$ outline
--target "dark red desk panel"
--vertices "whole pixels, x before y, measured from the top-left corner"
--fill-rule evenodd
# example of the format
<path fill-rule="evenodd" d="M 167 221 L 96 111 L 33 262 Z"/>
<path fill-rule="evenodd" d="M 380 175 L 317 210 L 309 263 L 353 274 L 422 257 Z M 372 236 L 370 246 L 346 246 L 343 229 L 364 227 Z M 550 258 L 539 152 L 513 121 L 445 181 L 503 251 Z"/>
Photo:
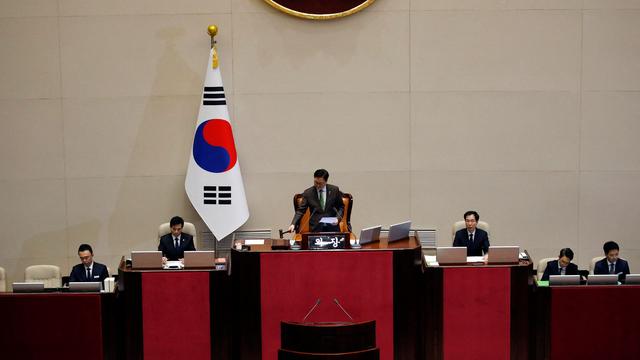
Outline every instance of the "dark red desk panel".
<path fill-rule="evenodd" d="M 430 267 L 425 270 L 424 322 L 425 326 L 423 342 L 425 359 L 491 359 L 527 359 L 529 347 L 529 283 L 531 263 L 524 263 L 520 265 L 508 266 L 458 266 Z"/>
<path fill-rule="evenodd" d="M 419 333 L 419 283 L 421 275 L 421 253 L 418 241 L 413 239 L 404 242 L 388 244 L 384 242 L 372 244 L 367 248 L 359 250 L 309 251 L 271 251 L 269 246 L 252 247 L 252 251 L 232 251 L 231 270 L 234 301 L 234 358 L 255 360 L 260 359 L 276 360 L 280 341 L 280 321 L 301 321 L 317 300 L 322 301 L 306 321 L 346 321 L 350 320 L 334 302 L 334 297 L 356 321 L 376 320 L 376 338 L 382 359 L 418 359 L 421 349 L 418 343 Z"/>
<path fill-rule="evenodd" d="M 638 307 L 640 303 L 640 286 L 584 286 L 562 286 L 537 288 L 538 311 L 537 348 L 536 358 L 541 359 L 640 359 L 640 311 Z"/>
<path fill-rule="evenodd" d="M 112 342 L 115 294 L 96 294 L 58 293 L 24 294 L 0 293 L 0 319 L 2 319 L 2 333 L 0 340 L 1 358 L 9 359 L 115 359 L 116 344 Z"/>
<path fill-rule="evenodd" d="M 120 268 L 124 281 L 126 340 L 126 351 L 128 359 L 228 359 L 232 332 L 225 330 L 230 327 L 229 306 L 228 302 L 230 298 L 228 277 L 225 271 L 204 270 L 200 271 L 182 270 L 148 271 L 139 271 Z"/>

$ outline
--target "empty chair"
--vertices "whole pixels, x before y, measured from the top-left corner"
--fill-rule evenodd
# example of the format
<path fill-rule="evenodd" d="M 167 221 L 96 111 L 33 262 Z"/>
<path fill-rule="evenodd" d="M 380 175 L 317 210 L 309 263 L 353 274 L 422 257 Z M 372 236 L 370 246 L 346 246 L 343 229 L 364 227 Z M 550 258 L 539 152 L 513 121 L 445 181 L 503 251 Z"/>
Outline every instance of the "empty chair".
<path fill-rule="evenodd" d="M 51 265 L 33 265 L 25 268 L 25 282 L 43 282 L 46 289 L 47 288 L 57 288 L 61 287 L 62 282 L 60 270 L 59 266 Z"/>

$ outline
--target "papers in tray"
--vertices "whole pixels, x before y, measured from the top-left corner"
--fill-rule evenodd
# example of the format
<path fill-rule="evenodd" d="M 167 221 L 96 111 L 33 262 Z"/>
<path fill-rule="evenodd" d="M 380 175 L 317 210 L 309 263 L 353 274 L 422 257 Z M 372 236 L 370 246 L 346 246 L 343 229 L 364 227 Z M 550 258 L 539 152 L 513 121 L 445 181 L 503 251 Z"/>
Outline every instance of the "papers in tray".
<path fill-rule="evenodd" d="M 436 259 L 436 256 L 434 255 L 424 255 L 425 263 L 426 261 L 427 266 L 439 266 L 439 264 Z"/>
<path fill-rule="evenodd" d="M 467 263 L 484 263 L 485 259 L 483 256 L 468 256 L 467 259 Z"/>
<path fill-rule="evenodd" d="M 163 269 L 183 269 L 184 267 L 183 263 L 180 261 L 168 261 L 163 265 Z"/>

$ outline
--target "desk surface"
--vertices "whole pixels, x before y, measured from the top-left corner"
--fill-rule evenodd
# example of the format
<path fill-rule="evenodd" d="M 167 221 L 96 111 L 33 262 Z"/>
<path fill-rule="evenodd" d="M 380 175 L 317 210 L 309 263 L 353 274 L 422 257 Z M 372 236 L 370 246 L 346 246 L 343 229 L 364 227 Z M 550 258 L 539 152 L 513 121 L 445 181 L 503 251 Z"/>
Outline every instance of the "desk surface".
<path fill-rule="evenodd" d="M 415 249 L 420 247 L 420 243 L 418 237 L 412 236 L 406 239 L 392 242 L 389 242 L 387 237 L 381 237 L 380 241 L 372 242 L 374 243 L 363 244 L 360 249 L 347 249 L 325 250 L 302 250 L 280 249 L 272 249 L 272 246 L 282 247 L 286 247 L 290 244 L 288 239 L 265 239 L 263 245 L 250 245 L 250 250 L 243 250 L 239 252 L 280 252 L 284 251 L 291 252 L 295 251 L 298 252 L 315 252 L 348 251 L 356 251 L 387 250 L 400 250 Z M 235 251 L 239 250 L 231 249 Z"/>

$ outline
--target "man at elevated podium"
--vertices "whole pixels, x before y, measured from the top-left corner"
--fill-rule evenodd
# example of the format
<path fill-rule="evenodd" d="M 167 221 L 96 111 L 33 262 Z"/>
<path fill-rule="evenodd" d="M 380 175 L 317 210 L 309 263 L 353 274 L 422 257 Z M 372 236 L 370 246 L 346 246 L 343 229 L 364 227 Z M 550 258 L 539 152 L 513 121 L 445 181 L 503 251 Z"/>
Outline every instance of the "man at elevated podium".
<path fill-rule="evenodd" d="M 464 213 L 465 228 L 457 231 L 455 234 L 453 245 L 455 247 L 460 247 L 467 246 L 467 256 L 483 256 L 483 254 L 487 254 L 490 246 L 487 232 L 476 227 L 479 219 L 479 214 L 475 211 L 468 211 Z"/>
<path fill-rule="evenodd" d="M 342 217 L 344 209 L 344 205 L 342 199 L 343 194 L 337 186 L 326 184 L 330 174 L 324 169 L 319 169 L 314 172 L 314 185 L 303 192 L 301 202 L 297 208 L 289 230 L 293 233 L 299 226 L 300 221 L 308 208 L 310 212 L 309 228 L 311 232 L 335 232 L 339 231 L 339 222 Z M 319 221 L 324 218 L 335 218 L 329 223 Z"/>

